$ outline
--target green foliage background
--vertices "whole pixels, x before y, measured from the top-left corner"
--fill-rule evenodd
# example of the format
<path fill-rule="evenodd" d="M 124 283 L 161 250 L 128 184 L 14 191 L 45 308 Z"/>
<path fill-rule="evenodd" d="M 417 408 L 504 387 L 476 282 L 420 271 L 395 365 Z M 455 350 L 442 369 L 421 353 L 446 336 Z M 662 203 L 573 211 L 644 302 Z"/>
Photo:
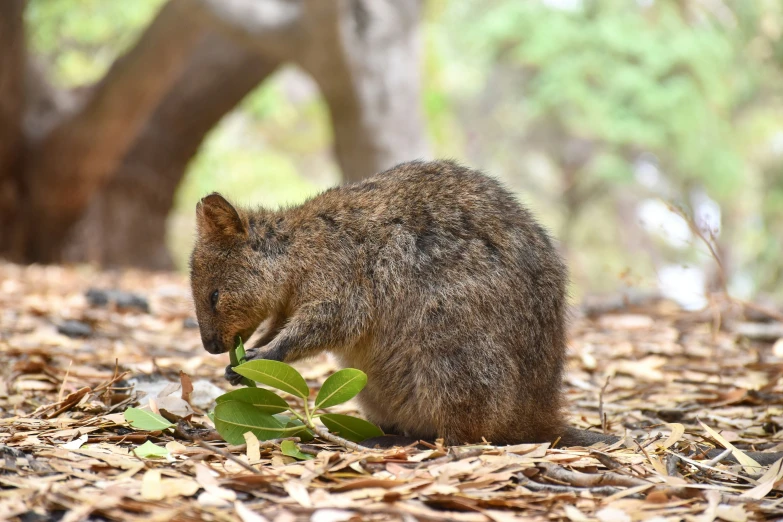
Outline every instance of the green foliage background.
<path fill-rule="evenodd" d="M 620 284 L 653 285 L 657 268 L 664 262 L 708 264 L 706 250 L 696 242 L 690 249 L 675 248 L 631 223 L 626 210 L 647 198 L 658 198 L 697 213 L 697 195 L 707 196 L 721 205 L 722 223 L 717 240 L 733 281 L 745 281 L 745 289 L 783 297 L 783 246 L 783 77 L 783 4 L 774 0 L 697 1 L 551 0 L 429 0 L 425 12 L 425 108 L 434 155 L 457 158 L 503 178 L 562 240 L 570 262 L 577 291 L 610 289 Z M 243 202 L 274 206 L 295 203 L 340 179 L 330 152 L 331 137 L 327 111 L 315 88 L 301 75 L 287 68 L 259 87 L 214 129 L 188 170 L 170 220 L 170 243 L 182 267 L 192 238 L 193 203 L 206 192 L 217 189 Z M 31 0 L 27 14 L 31 45 L 62 87 L 88 84 L 100 78 L 116 56 L 132 44 L 164 0 L 111 2 L 104 0 Z M 656 182 L 645 182 L 639 175 L 640 160 L 656 165 Z"/>

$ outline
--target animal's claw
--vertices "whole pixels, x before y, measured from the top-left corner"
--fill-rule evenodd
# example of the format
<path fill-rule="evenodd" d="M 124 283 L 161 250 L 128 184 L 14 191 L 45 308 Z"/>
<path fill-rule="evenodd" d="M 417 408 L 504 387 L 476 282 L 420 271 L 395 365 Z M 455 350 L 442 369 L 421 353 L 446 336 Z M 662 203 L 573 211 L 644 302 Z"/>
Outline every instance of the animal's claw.
<path fill-rule="evenodd" d="M 224 376 L 227 381 L 232 385 L 236 386 L 240 384 L 243 377 L 234 371 L 232 367 L 229 364 L 226 368 Z"/>

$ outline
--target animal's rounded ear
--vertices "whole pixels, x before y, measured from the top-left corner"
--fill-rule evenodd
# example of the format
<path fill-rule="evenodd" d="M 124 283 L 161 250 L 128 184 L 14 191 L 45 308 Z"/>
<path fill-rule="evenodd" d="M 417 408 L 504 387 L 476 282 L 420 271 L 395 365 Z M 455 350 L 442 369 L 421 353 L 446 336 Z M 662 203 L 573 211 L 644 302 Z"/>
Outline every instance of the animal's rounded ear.
<path fill-rule="evenodd" d="M 196 208 L 198 233 L 200 237 L 218 239 L 236 237 L 243 238 L 247 236 L 247 229 L 236 208 L 218 193 L 213 193 L 201 199 Z"/>

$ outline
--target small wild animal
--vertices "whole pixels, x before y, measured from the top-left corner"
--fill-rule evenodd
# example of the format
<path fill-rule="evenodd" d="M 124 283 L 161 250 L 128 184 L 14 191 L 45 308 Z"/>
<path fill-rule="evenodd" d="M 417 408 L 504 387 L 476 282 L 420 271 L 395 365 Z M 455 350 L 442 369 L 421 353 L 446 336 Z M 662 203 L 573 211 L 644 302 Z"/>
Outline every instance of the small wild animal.
<path fill-rule="evenodd" d="M 247 339 L 263 324 L 261 335 L 247 358 L 292 362 L 328 350 L 346 367 L 358 368 L 368 375 L 367 385 L 358 397 L 364 416 L 387 432 L 425 439 L 444 437 L 450 445 L 485 440 L 498 444 L 525 441 L 551 441 L 564 433 L 562 386 L 566 341 L 566 269 L 546 232 L 499 182 L 478 172 L 447 161 L 406 163 L 357 183 L 332 188 L 298 206 L 280 210 L 236 208 L 217 193 L 203 198 L 197 207 L 198 236 L 191 260 L 192 289 L 204 347 L 212 354 L 227 352 L 239 338 Z M 226 376 L 234 385 L 242 378 L 228 368 Z"/>

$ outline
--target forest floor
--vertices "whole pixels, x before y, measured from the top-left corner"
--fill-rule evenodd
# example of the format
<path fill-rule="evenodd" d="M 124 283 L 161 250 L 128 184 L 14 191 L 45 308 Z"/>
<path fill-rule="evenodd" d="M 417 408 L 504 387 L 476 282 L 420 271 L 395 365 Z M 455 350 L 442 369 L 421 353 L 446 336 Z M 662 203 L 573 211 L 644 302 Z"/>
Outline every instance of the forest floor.
<path fill-rule="evenodd" d="M 293 521 L 416 520 L 478 522 L 516 520 L 746 520 L 783 517 L 783 470 L 779 461 L 769 466 L 740 465 L 723 458 L 709 460 L 695 444 L 765 451 L 783 450 L 783 346 L 780 323 L 741 319 L 734 307 L 723 305 L 704 312 L 685 313 L 669 302 L 652 300 L 637 306 L 592 305 L 575 311 L 570 334 L 570 357 L 566 383 L 571 425 L 628 437 L 613 446 L 570 448 L 542 445 L 400 448 L 383 451 L 351 452 L 318 440 L 302 447 L 316 457 L 302 462 L 282 454 L 278 444 L 231 446 L 213 439 L 203 446 L 188 439 L 188 429 L 143 432 L 130 429 L 122 414 L 144 395 L 130 383 L 151 391 L 155 385 L 173 383 L 153 401 L 153 408 L 181 395 L 178 384 L 192 382 L 202 395 L 229 388 L 222 376 L 228 357 L 210 355 L 202 349 L 184 276 L 135 272 L 97 272 L 87 268 L 29 267 L 0 264 L 0 520 L 175 520 Z M 327 356 L 296 365 L 314 390 L 337 368 Z M 191 424 L 210 424 L 197 402 L 194 391 Z M 161 448 L 158 458 L 133 452 L 148 440 Z M 132 292 L 143 299 L 123 294 L 105 294 L 105 290 Z M 352 402 L 335 411 L 356 411 Z"/>

